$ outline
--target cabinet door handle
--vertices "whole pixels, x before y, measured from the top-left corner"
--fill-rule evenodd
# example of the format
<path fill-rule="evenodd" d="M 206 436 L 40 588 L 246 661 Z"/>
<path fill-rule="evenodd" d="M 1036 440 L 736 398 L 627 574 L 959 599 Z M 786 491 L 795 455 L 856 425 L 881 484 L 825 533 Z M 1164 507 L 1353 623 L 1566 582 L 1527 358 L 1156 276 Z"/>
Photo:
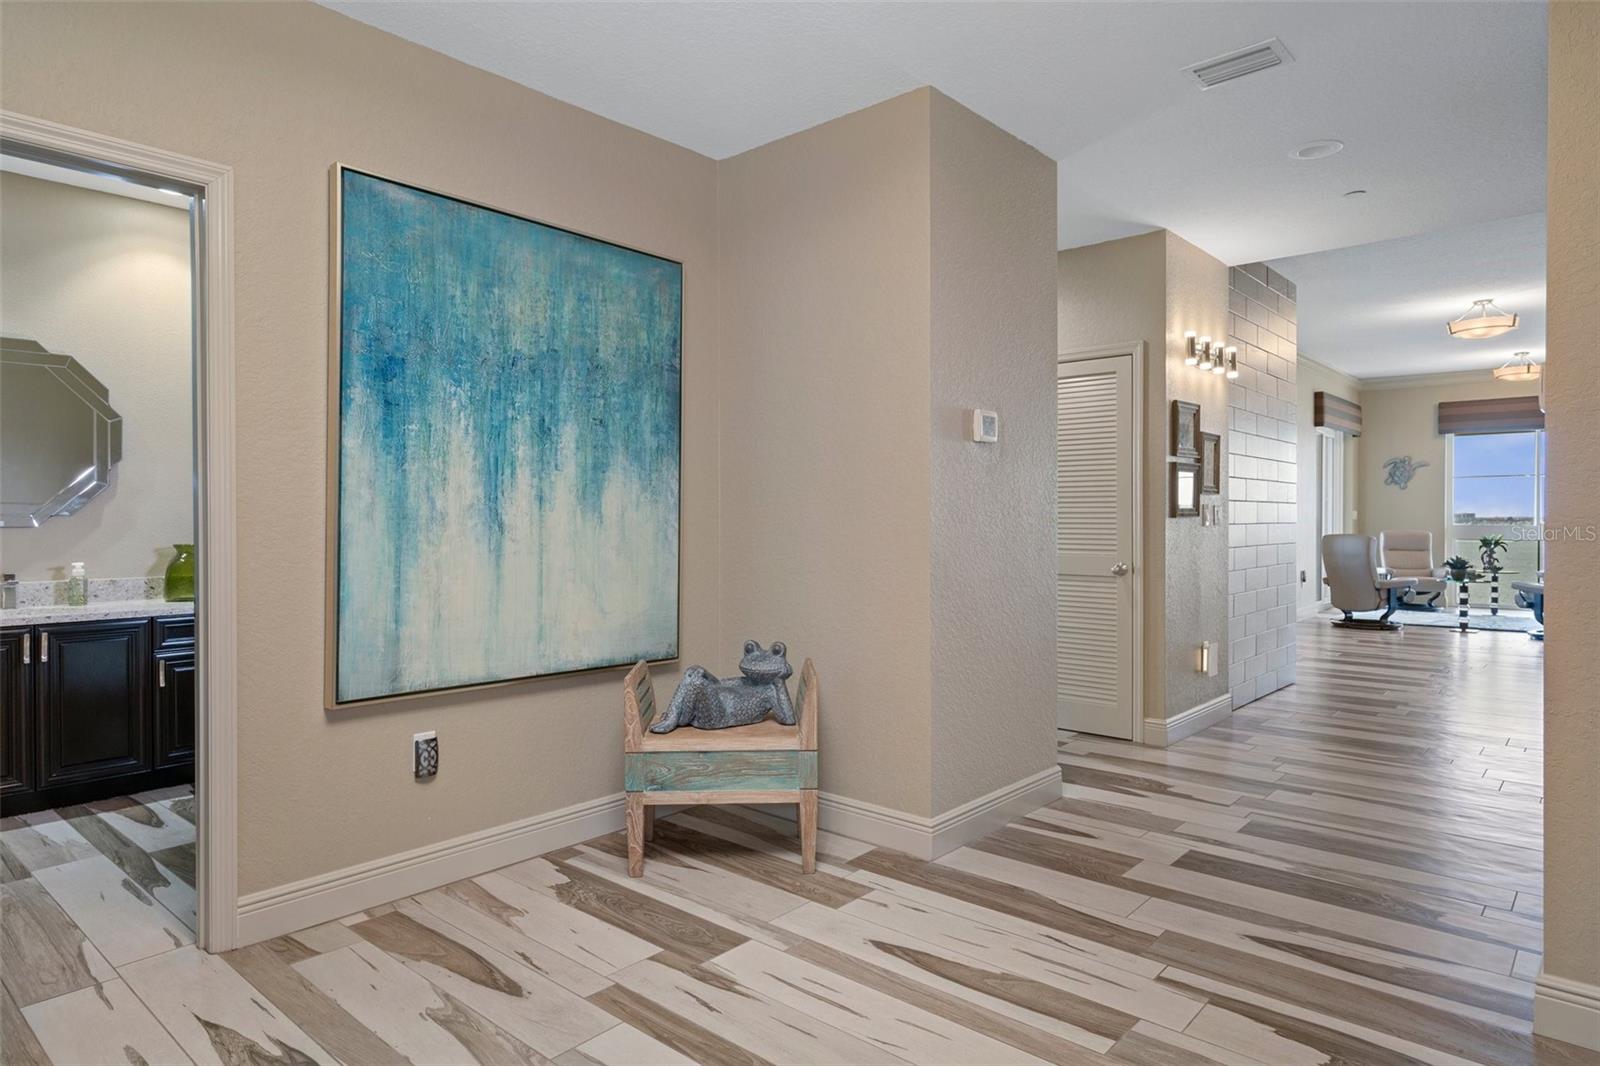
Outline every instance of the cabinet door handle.
<path fill-rule="evenodd" d="M 161 659 L 158 664 L 158 687 L 165 688 L 167 684 L 166 661 Z"/>
<path fill-rule="evenodd" d="M 49 636 L 47 632 L 41 632 L 39 635 L 39 662 L 44 663 L 49 662 Z"/>
<path fill-rule="evenodd" d="M 21 661 L 23 665 L 27 665 L 31 664 L 31 634 L 23 633 L 21 640 Z"/>

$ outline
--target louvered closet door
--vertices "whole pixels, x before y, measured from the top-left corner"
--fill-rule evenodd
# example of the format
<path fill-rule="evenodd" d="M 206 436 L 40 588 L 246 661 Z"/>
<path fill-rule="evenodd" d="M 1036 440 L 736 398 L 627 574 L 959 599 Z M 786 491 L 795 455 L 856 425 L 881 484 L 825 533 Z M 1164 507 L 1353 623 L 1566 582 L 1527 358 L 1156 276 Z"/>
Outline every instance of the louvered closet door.
<path fill-rule="evenodd" d="M 1133 361 L 1131 355 L 1059 363 L 1057 384 L 1058 554 L 1056 666 L 1058 721 L 1060 728 L 1126 739 L 1133 738 L 1133 505 Z"/>

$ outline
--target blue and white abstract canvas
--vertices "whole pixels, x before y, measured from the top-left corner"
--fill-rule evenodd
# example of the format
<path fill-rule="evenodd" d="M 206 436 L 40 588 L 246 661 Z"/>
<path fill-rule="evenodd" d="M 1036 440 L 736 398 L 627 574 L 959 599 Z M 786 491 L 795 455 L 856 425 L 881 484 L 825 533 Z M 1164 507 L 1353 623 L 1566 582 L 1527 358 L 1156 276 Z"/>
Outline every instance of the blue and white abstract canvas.
<path fill-rule="evenodd" d="M 334 702 L 341 704 L 677 656 L 682 267 L 678 263 L 340 167 L 336 665 Z"/>

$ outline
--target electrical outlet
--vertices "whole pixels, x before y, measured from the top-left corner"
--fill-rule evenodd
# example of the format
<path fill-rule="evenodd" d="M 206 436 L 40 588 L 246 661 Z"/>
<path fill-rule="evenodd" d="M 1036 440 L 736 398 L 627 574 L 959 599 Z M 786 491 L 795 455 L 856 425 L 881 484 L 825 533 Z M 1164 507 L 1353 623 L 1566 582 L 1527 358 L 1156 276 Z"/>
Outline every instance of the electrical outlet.
<path fill-rule="evenodd" d="M 416 778 L 427 778 L 437 775 L 439 763 L 439 746 L 437 736 L 434 730 L 413 735 L 413 771 Z"/>
<path fill-rule="evenodd" d="M 1299 580 L 1301 584 L 1307 583 L 1307 571 L 1303 569 L 1299 571 Z"/>

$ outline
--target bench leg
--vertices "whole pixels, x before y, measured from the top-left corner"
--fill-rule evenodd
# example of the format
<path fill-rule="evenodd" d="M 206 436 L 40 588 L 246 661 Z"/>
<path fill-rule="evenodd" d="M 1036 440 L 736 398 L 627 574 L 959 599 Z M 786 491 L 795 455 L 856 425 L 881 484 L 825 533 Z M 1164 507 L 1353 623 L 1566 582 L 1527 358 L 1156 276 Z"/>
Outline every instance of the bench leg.
<path fill-rule="evenodd" d="M 644 806 L 643 825 L 643 840 L 648 843 L 653 841 L 654 831 L 654 825 L 656 814 L 656 808 L 653 804 Z"/>
<path fill-rule="evenodd" d="M 646 810 L 641 793 L 629 792 L 626 796 L 625 820 L 628 851 L 628 872 L 630 877 L 642 877 L 644 860 L 643 852 Z"/>
<path fill-rule="evenodd" d="M 816 833 L 817 828 L 818 796 L 816 789 L 801 790 L 801 796 L 798 806 L 798 822 L 802 853 L 802 872 L 806 874 L 815 872 Z"/>

